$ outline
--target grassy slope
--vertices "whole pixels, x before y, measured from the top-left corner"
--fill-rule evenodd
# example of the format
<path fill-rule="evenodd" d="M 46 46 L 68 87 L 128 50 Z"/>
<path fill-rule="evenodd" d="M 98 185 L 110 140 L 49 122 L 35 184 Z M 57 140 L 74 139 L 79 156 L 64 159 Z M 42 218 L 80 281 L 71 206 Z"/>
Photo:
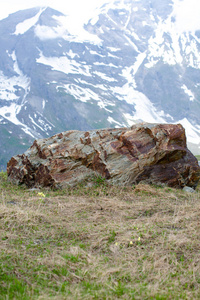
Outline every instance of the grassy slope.
<path fill-rule="evenodd" d="M 6 174 L 1 172 L 0 179 L 0 232 L 1 236 L 0 251 L 0 299 L 128 299 L 200 299 L 200 246 L 199 242 L 200 230 L 200 195 L 198 191 L 192 194 L 168 188 L 161 188 L 141 184 L 135 187 L 129 188 L 107 187 L 103 180 L 95 179 L 93 187 L 80 186 L 76 188 L 62 191 L 54 191 L 44 190 L 37 192 L 14 186 L 6 182 Z"/>

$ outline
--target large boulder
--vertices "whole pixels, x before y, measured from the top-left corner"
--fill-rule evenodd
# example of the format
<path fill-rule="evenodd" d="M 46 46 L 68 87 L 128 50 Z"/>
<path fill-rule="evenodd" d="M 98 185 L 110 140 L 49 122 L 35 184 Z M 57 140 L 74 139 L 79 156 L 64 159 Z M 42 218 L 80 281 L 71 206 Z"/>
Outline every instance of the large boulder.
<path fill-rule="evenodd" d="M 171 187 L 182 188 L 186 186 L 195 188 L 200 177 L 200 168 L 197 160 L 187 148 L 186 141 L 185 130 L 180 124 L 176 125 L 168 124 L 151 124 L 143 123 L 135 125 L 130 128 L 123 128 L 94 130 L 85 132 L 72 130 L 57 134 L 50 138 L 35 140 L 32 146 L 23 154 L 12 157 L 7 166 L 8 180 L 16 184 L 24 184 L 30 187 L 35 187 L 39 186 L 64 187 L 68 185 L 73 185 L 83 180 L 87 180 L 95 175 L 100 175 L 108 180 L 109 183 L 120 185 L 130 185 L 139 183 L 141 181 L 148 183 L 159 184 L 163 183 Z"/>

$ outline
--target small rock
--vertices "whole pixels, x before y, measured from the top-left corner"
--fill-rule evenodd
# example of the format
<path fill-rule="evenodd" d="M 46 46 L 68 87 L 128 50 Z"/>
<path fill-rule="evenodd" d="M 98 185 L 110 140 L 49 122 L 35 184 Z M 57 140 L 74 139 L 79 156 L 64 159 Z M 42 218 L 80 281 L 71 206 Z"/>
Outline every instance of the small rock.
<path fill-rule="evenodd" d="M 195 191 L 193 188 L 186 186 L 183 188 L 183 191 L 191 193 L 194 193 Z"/>
<path fill-rule="evenodd" d="M 18 204 L 14 201 L 8 201 L 7 204 L 17 205 L 15 204 Z"/>

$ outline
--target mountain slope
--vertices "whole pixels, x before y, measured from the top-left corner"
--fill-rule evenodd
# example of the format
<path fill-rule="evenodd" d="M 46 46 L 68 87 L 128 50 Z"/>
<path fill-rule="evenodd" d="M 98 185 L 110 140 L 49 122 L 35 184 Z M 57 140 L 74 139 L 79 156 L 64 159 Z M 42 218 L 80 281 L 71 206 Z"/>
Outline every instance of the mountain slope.
<path fill-rule="evenodd" d="M 7 160 L 13 155 L 24 151 L 35 138 L 46 137 L 65 130 L 73 129 L 88 130 L 94 128 L 128 126 L 139 121 L 169 123 L 182 123 L 186 129 L 188 141 L 192 149 L 198 153 L 200 149 L 200 124 L 199 120 L 200 106 L 200 31 L 192 32 L 178 30 L 174 2 L 169 0 L 161 1 L 141 1 L 121 0 L 103 6 L 97 11 L 95 16 L 80 30 L 78 35 L 72 34 L 68 17 L 50 8 L 35 8 L 15 13 L 0 22 L 0 100 L 1 160 L 0 164 L 4 168 Z"/>

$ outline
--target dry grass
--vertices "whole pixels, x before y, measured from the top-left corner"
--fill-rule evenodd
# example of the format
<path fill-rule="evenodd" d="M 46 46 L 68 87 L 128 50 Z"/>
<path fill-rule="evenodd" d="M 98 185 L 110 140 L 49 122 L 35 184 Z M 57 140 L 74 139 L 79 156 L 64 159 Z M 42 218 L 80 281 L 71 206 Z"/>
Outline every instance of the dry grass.
<path fill-rule="evenodd" d="M 0 178 L 0 225 L 1 241 L 0 274 L 1 278 L 0 299 L 170 299 L 200 299 L 200 293 L 200 195 L 198 191 L 192 194 L 168 188 L 161 188 L 141 184 L 132 188 L 109 187 L 99 178 L 92 187 L 79 186 L 75 189 L 70 188 L 64 191 L 56 191 L 42 190 L 43 195 L 38 195 L 38 191 L 30 191 L 23 188 L 15 187 L 7 183 L 3 172 Z"/>

